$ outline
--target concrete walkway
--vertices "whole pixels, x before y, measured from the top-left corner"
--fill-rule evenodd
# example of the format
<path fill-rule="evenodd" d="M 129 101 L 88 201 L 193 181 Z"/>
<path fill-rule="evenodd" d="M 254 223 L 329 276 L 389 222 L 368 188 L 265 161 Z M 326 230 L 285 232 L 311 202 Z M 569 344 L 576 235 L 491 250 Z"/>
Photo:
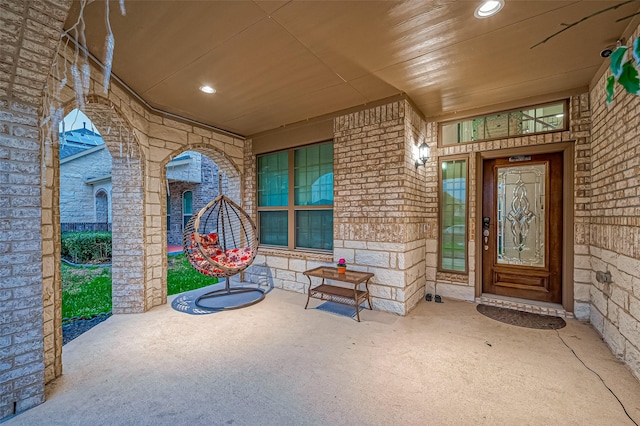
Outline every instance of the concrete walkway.
<path fill-rule="evenodd" d="M 640 423 L 640 382 L 615 358 L 590 325 L 568 319 L 567 327 L 556 332 L 521 328 L 496 322 L 477 313 L 474 304 L 448 300 L 441 304 L 422 302 L 407 318 L 368 310 L 362 313 L 363 323 L 314 309 L 303 310 L 307 296 L 275 289 L 259 304 L 244 309 L 202 316 L 185 315 L 164 304 L 144 314 L 114 316 L 63 347 L 64 375 L 48 388 L 47 402 L 9 420 L 6 425 L 460 425 L 634 425 L 607 386 L 615 393 L 635 421 Z"/>

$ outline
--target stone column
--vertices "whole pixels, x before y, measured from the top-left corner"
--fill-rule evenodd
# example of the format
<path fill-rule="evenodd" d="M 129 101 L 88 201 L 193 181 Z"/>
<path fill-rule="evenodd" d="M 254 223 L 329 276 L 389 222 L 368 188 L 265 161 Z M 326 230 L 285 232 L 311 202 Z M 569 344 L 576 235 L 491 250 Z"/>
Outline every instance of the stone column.
<path fill-rule="evenodd" d="M 356 269 L 369 271 L 375 274 L 370 286 L 374 309 L 392 312 L 404 315 L 415 305 L 424 293 L 425 277 L 425 242 L 422 228 L 425 221 L 425 193 L 423 179 L 420 174 L 424 172 L 415 168 L 413 151 L 424 139 L 425 128 L 423 120 L 405 99 L 388 104 L 338 117 L 334 121 L 334 258 L 343 258 Z"/>
<path fill-rule="evenodd" d="M 43 337 L 45 329 L 55 328 L 54 316 L 43 317 L 44 305 L 53 303 L 54 249 L 53 215 L 50 209 L 43 215 L 43 205 L 51 205 L 53 196 L 50 186 L 54 179 L 53 175 L 42 176 L 43 162 L 52 160 L 43 158 L 39 130 L 39 109 L 42 105 L 43 88 L 58 44 L 61 29 L 71 3 L 67 0 L 43 1 L 5 0 L 0 5 L 0 112 L 0 420 L 44 402 L 45 361 Z M 60 373 L 60 369 L 54 369 L 52 360 L 51 377 Z M 47 356 L 55 358 L 55 350 Z"/>

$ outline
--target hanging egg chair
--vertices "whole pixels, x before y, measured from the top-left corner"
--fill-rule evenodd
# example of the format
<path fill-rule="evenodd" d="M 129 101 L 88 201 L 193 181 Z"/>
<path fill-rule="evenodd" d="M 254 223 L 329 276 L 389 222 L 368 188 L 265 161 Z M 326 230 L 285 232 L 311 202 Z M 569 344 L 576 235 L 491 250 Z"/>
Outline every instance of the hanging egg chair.
<path fill-rule="evenodd" d="M 264 298 L 264 289 L 249 287 L 231 287 L 229 278 L 245 270 L 253 261 L 257 253 L 258 244 L 257 229 L 253 221 L 245 211 L 229 198 L 221 194 L 209 203 L 190 219 L 184 229 L 183 238 L 183 250 L 191 266 L 204 275 L 220 278 L 225 278 L 225 288 L 205 293 L 196 299 L 195 304 L 200 308 L 221 310 L 241 308 L 258 302 Z M 244 295 L 243 297 L 227 298 L 228 304 L 212 306 L 204 304 L 202 300 L 235 295 Z"/>

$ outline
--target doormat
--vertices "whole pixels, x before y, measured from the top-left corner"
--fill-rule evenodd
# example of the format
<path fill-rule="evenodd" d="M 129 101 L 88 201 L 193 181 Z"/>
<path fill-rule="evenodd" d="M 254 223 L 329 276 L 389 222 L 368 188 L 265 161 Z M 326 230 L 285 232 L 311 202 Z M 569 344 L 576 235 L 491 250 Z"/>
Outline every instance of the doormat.
<path fill-rule="evenodd" d="M 355 307 L 351 305 L 345 305 L 327 301 L 319 305 L 314 309 L 316 309 L 331 313 L 337 315 L 344 316 L 352 318 L 356 317 Z M 359 310 L 362 311 L 362 306 L 358 306 Z"/>
<path fill-rule="evenodd" d="M 487 305 L 481 304 L 477 306 L 477 311 L 483 315 L 500 322 L 521 327 L 536 329 L 558 330 L 565 327 L 566 323 L 564 319 L 559 317 L 536 314 Z"/>

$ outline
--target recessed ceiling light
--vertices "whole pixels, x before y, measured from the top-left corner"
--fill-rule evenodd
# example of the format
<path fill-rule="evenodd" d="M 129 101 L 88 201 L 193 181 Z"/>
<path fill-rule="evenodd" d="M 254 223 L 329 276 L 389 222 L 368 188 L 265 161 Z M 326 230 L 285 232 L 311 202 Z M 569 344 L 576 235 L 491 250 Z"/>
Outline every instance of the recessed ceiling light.
<path fill-rule="evenodd" d="M 484 0 L 482 4 L 477 7 L 473 15 L 478 18 L 486 18 L 494 15 L 502 9 L 504 5 L 504 0 Z"/>
<path fill-rule="evenodd" d="M 216 91 L 213 87 L 206 85 L 204 85 L 199 88 L 202 92 L 210 94 L 216 93 Z"/>

